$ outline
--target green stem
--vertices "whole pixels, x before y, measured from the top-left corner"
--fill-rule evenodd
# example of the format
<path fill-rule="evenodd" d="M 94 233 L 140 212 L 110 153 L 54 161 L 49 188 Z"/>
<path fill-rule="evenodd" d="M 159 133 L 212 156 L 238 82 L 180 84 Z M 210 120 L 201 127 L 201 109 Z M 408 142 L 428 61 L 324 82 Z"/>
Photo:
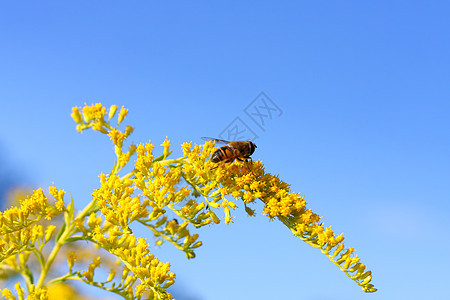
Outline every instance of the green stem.
<path fill-rule="evenodd" d="M 24 279 L 28 290 L 30 290 L 31 287 L 33 283 L 32 280 L 32 274 L 28 267 L 22 268 L 22 266 L 21 266 L 18 271 L 20 274 Z"/>
<path fill-rule="evenodd" d="M 125 179 L 127 179 L 133 176 L 138 171 L 135 169 L 133 170 L 129 173 L 121 177 L 120 180 L 123 181 Z"/>
<path fill-rule="evenodd" d="M 71 233 L 67 230 L 68 228 L 67 226 L 66 229 L 59 240 L 57 241 L 50 254 L 47 261 L 44 266 L 41 272 L 41 274 L 37 283 L 36 287 L 37 289 L 42 287 L 47 274 L 56 256 L 63 245 L 65 240 L 70 234 Z"/>
<path fill-rule="evenodd" d="M 142 223 L 145 226 L 153 231 L 155 235 L 163 237 L 166 240 L 171 243 L 177 248 L 182 251 L 185 252 L 185 249 L 181 246 L 175 241 L 173 240 L 168 236 L 162 233 L 155 228 L 150 224 L 140 221 L 138 222 Z"/>
<path fill-rule="evenodd" d="M 42 269 L 44 266 L 44 262 L 45 260 L 42 254 L 42 252 L 37 250 L 38 249 L 33 249 L 33 253 L 36 257 L 41 266 Z"/>
<path fill-rule="evenodd" d="M 69 273 L 65 275 L 51 280 L 46 283 L 47 286 L 49 286 L 60 283 L 64 282 L 64 281 L 77 279 L 79 278 L 75 276 L 74 277 L 75 273 Z"/>
<path fill-rule="evenodd" d="M 180 213 L 177 209 L 174 208 L 173 204 L 169 204 L 168 207 L 178 216 L 185 221 L 186 221 L 193 225 L 193 226 L 197 228 L 201 227 L 201 222 L 196 222 L 192 219 L 185 217 L 184 214 Z"/>
<path fill-rule="evenodd" d="M 160 161 L 161 166 L 162 165 L 166 165 L 173 164 L 173 163 L 182 165 L 186 160 L 186 158 L 182 157 L 175 159 L 164 160 Z"/>
<path fill-rule="evenodd" d="M 42 269 L 41 274 L 35 288 L 41 288 L 43 285 L 48 272 L 61 248 L 65 244 L 67 239 L 74 233 L 75 224 L 75 220 L 81 219 L 87 216 L 95 205 L 96 205 L 95 201 L 91 201 L 77 216 L 77 217 L 68 224 L 60 237 L 56 242 L 45 263 Z"/>

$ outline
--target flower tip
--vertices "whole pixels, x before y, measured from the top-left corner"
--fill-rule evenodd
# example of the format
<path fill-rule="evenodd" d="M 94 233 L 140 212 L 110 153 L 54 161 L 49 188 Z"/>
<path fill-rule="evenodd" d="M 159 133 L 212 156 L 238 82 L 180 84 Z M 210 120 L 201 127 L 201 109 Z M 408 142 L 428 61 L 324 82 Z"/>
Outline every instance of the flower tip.
<path fill-rule="evenodd" d="M 78 106 L 77 108 L 76 106 L 72 108 L 72 112 L 71 116 L 74 121 L 78 124 L 82 124 L 83 122 L 82 116 L 78 108 Z"/>
<path fill-rule="evenodd" d="M 114 116 L 115 115 L 118 108 L 118 106 L 116 105 L 111 105 L 109 111 L 108 121 L 109 120 L 111 120 Z"/>
<path fill-rule="evenodd" d="M 118 120 L 118 124 L 120 124 L 124 119 L 128 113 L 128 109 L 124 108 L 124 106 L 122 106 L 122 107 L 119 114 Z"/>

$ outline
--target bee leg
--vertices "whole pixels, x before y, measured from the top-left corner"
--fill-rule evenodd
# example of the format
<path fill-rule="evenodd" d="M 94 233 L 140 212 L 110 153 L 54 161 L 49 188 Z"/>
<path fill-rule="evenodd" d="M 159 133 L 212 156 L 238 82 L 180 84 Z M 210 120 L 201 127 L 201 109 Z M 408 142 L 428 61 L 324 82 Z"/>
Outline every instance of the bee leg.
<path fill-rule="evenodd" d="M 245 158 L 245 162 L 251 161 L 249 162 L 252 163 L 253 162 L 251 157 L 249 156 L 246 157 L 243 158 Z"/>
<path fill-rule="evenodd" d="M 249 156 L 243 158 L 245 158 L 245 163 L 249 162 L 250 161 L 251 166 L 253 162 L 253 161 L 251 157 Z M 249 167 L 249 170 L 254 174 L 252 169 Z"/>

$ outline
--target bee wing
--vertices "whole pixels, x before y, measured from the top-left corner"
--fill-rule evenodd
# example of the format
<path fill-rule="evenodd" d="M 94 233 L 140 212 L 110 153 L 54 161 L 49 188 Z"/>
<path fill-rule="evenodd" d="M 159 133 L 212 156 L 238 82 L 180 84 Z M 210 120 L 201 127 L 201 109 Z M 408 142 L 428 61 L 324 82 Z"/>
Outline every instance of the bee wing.
<path fill-rule="evenodd" d="M 202 137 L 203 140 L 208 141 L 213 141 L 217 143 L 228 144 L 231 142 L 225 140 L 213 138 L 207 137 Z"/>

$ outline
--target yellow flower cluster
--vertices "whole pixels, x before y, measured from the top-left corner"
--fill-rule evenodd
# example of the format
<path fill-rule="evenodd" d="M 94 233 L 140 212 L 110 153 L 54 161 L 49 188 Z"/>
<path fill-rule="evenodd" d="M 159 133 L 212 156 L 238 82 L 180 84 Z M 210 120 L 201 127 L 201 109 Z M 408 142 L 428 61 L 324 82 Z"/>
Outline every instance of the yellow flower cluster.
<path fill-rule="evenodd" d="M 95 130 L 99 131 L 105 134 L 108 134 L 108 130 L 114 129 L 109 125 L 109 122 L 115 115 L 118 108 L 116 105 L 112 105 L 109 110 L 108 119 L 109 120 L 105 120 L 107 110 L 102 104 L 98 103 L 91 106 L 85 105 L 82 109 L 82 114 L 78 107 L 73 107 L 71 116 L 77 124 L 77 130 L 80 132 L 86 129 L 91 127 Z M 123 120 L 128 113 L 128 109 L 124 109 L 123 105 L 119 113 L 117 126 L 123 121 Z"/>
<path fill-rule="evenodd" d="M 47 288 L 37 288 L 33 285 L 30 285 L 28 295 L 25 295 L 25 290 L 21 287 L 20 282 L 17 282 L 14 287 L 17 292 L 18 298 L 20 300 L 45 300 L 49 299 L 48 295 L 48 291 Z M 9 289 L 6 288 L 1 291 L 4 298 L 8 300 L 17 300 L 17 299 Z"/>
<path fill-rule="evenodd" d="M 162 142 L 159 155 L 154 155 L 155 144 L 149 143 L 128 146 L 128 151 L 122 150 L 134 128 L 128 126 L 122 131 L 118 128 L 128 113 L 127 109 L 121 107 L 115 126 L 111 125 L 119 106 L 113 105 L 107 109 L 101 103 L 81 108 L 73 107 L 72 116 L 79 132 L 91 128 L 108 136 L 114 145 L 117 158 L 109 174 L 100 173 L 100 185 L 92 194 L 92 201 L 75 216 L 73 202 L 66 207 L 64 203 L 64 192 L 51 185 L 49 192 L 55 200 L 53 206 L 41 190 L 35 190 L 33 195 L 21 201 L 19 207 L 13 207 L 0 214 L 0 262 L 21 274 L 25 280 L 30 299 L 46 299 L 47 286 L 60 284 L 72 279 L 80 280 L 128 299 L 173 299 L 167 289 L 175 282 L 175 274 L 170 271 L 170 264 L 162 262 L 150 252 L 150 245 L 147 240 L 134 234 L 130 225 L 142 225 L 153 233 L 157 245 L 167 242 L 184 252 L 188 258 L 195 258 L 194 250 L 202 245 L 198 234 L 191 230 L 207 225 L 220 223 L 222 218 L 227 224 L 233 221 L 232 211 L 242 204 L 249 215 L 255 214 L 252 204 L 259 199 L 264 205 L 263 214 L 272 220 L 277 219 L 287 226 L 298 238 L 322 252 L 366 292 L 377 291 L 371 283 L 372 275 L 354 254 L 353 248 L 345 248 L 342 234 L 338 235 L 330 228 L 321 223 L 321 217 L 309 209 L 303 196 L 290 190 L 290 186 L 277 176 L 266 172 L 261 161 L 224 163 L 211 163 L 210 158 L 216 149 L 213 142 L 206 142 L 204 146 L 185 143 L 181 145 L 183 157 L 170 159 L 172 146 L 168 137 Z M 95 274 L 98 269 L 103 269 L 108 259 L 91 254 L 88 261 L 82 251 L 73 246 L 68 254 L 68 273 L 48 282 L 46 278 L 59 251 L 64 245 L 80 240 L 91 242 L 97 247 L 105 250 L 120 261 L 120 267 L 111 269 L 107 281 L 100 282 Z M 41 265 L 41 274 L 36 286 L 27 263 L 32 252 Z M 46 226 L 37 222 L 42 219 L 51 220 L 60 213 L 64 213 L 64 223 L 57 226 L 51 224 Z M 55 235 L 56 227 L 61 227 L 49 255 L 42 249 Z M 11 291 L 4 289 L 1 294 L 8 299 L 15 299 Z M 17 295 L 23 300 L 25 291 L 16 284 Z M 116 279 L 116 274 L 121 267 L 122 277 Z M 126 174 L 121 174 L 125 170 L 132 170 Z M 83 259 L 86 266 L 80 268 Z M 135 154 L 135 161 L 130 160 Z"/>
<path fill-rule="evenodd" d="M 12 207 L 3 212 L 0 212 L 0 263 L 9 257 L 27 249 L 32 249 L 36 248 L 41 249 L 50 239 L 57 228 L 53 225 L 49 225 L 45 226 L 40 224 L 34 224 L 42 219 L 49 220 L 59 214 L 65 209 L 63 201 L 63 194 L 54 187 L 49 188 L 51 192 L 56 191 L 58 197 L 55 206 L 51 205 L 41 189 L 35 190 L 32 195 L 20 201 L 20 207 Z"/>
<path fill-rule="evenodd" d="M 112 224 L 117 225 L 124 229 L 127 229 L 129 224 L 134 221 L 148 216 L 148 211 L 146 208 L 148 205 L 148 200 L 141 201 L 141 197 L 137 196 L 133 196 L 136 188 L 130 179 L 120 179 L 116 174 L 111 174 L 107 179 L 105 174 L 100 174 L 101 186 L 92 195 L 94 200 L 99 207 L 106 220 Z"/>
<path fill-rule="evenodd" d="M 208 203 L 213 207 L 217 207 L 217 202 L 222 200 L 221 205 L 224 209 L 226 223 L 230 222 L 230 206 L 233 210 L 237 204 L 225 199 L 226 196 L 232 196 L 236 199 L 239 198 L 246 204 L 253 202 L 258 198 L 265 204 L 263 213 L 271 219 L 277 218 L 282 222 L 298 237 L 312 246 L 320 249 L 335 264 L 367 292 L 375 292 L 376 288 L 370 283 L 372 278 L 371 271 L 365 271 L 366 266 L 359 262 L 359 258 L 352 255 L 353 248 L 345 249 L 343 242 L 344 238 L 342 234 L 336 235 L 331 228 L 326 228 L 320 222 L 320 216 L 306 208 L 306 202 L 303 196 L 291 192 L 288 184 L 280 180 L 279 177 L 265 172 L 262 163 L 258 161 L 244 165 L 238 162 L 213 166 L 207 159 L 214 149 L 207 142 L 202 150 L 197 144 L 193 149 L 189 144 L 184 144 L 182 147 L 187 160 L 183 167 L 184 175 L 188 182 L 194 186 L 202 195 L 213 198 L 213 201 Z M 246 211 L 251 215 L 255 212 L 246 206 Z"/>
<path fill-rule="evenodd" d="M 171 295 L 164 290 L 174 283 L 175 275 L 169 271 L 170 264 L 161 262 L 150 253 L 149 246 L 146 240 L 142 238 L 136 238 L 133 234 L 125 232 L 120 226 L 114 225 L 107 221 L 102 221 L 102 217 L 91 214 L 87 223 L 88 227 L 79 230 L 86 234 L 88 240 L 92 241 L 118 258 L 124 263 L 125 267 L 122 280 L 120 284 L 114 287 L 131 298 L 135 297 L 139 297 L 145 294 L 157 295 L 163 299 L 171 299 Z M 92 282 L 94 278 L 95 269 L 100 266 L 100 256 L 90 264 L 88 269 L 84 272 L 78 272 L 88 282 Z M 112 281 L 116 275 L 113 269 L 106 283 Z M 69 260 L 69 267 L 72 268 L 76 257 L 72 256 Z M 137 278 L 141 281 L 136 285 Z"/>

